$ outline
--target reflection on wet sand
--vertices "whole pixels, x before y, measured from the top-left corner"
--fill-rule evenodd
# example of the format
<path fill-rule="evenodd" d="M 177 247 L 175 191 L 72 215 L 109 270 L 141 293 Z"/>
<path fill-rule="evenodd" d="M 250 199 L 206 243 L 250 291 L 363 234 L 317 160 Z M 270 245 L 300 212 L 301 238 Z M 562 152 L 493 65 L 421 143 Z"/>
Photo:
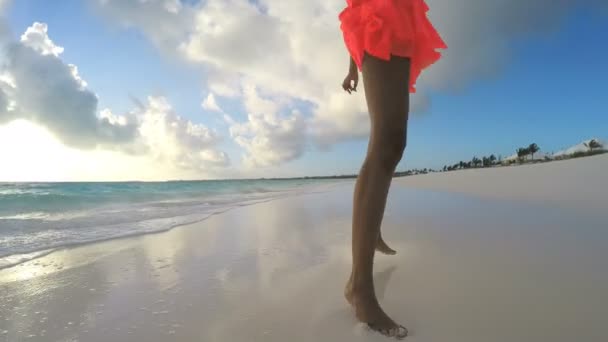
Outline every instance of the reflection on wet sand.
<path fill-rule="evenodd" d="M 99 265 L 94 264 L 76 269 L 73 273 L 73 278 L 65 278 L 43 275 L 27 279 L 26 286 L 20 281 L 0 284 L 0 331 L 7 331 L 3 336 L 8 341 L 18 341 L 26 338 L 30 341 L 53 341 L 64 340 L 77 337 L 81 331 L 93 326 L 97 315 L 103 315 L 103 306 L 96 306 L 109 290 L 109 284 L 105 278 L 105 274 L 99 269 Z M 27 270 L 17 270 L 19 274 L 34 272 L 39 266 L 26 266 L 21 267 Z"/>
<path fill-rule="evenodd" d="M 14 269 L 0 270 L 0 340 L 19 341 L 29 337 L 28 341 L 169 341 L 386 341 L 357 323 L 342 294 L 350 269 L 350 184 L 323 194 L 311 194 L 235 209 L 195 225 L 158 234 L 79 247 L 57 252 Z M 608 286 L 605 213 L 586 216 L 545 205 L 473 198 L 454 194 L 396 189 L 391 193 L 383 230 L 384 237 L 399 253 L 395 256 L 377 255 L 375 279 L 378 297 L 387 312 L 411 331 L 410 341 L 494 342 L 521 341 L 567 341 L 578 340 L 605 342 L 602 319 L 608 315 L 605 291 Z"/>

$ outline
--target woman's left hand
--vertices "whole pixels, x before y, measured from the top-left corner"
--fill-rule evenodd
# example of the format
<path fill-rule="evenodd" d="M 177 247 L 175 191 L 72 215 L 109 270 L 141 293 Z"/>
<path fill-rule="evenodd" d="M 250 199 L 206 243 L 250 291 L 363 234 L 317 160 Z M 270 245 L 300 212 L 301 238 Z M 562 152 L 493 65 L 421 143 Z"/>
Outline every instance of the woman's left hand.
<path fill-rule="evenodd" d="M 357 71 L 354 72 L 351 70 L 346 77 L 343 82 L 342 86 L 344 90 L 350 94 L 351 94 L 352 91 L 356 92 L 356 89 L 358 84 L 358 80 L 359 76 Z"/>

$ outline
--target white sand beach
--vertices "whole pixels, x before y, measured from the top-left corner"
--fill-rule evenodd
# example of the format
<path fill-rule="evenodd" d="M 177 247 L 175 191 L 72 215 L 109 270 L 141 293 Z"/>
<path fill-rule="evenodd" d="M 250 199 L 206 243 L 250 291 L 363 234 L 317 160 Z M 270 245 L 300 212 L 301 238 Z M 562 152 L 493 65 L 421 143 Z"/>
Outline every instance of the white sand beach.
<path fill-rule="evenodd" d="M 0 270 L 0 341 L 190 341 L 219 342 L 262 341 L 278 342 L 315 341 L 390 341 L 358 324 L 342 296 L 350 265 L 350 237 L 353 181 L 338 183 L 330 189 L 233 209 L 196 224 L 157 234 L 123 239 L 64 249 L 14 267 Z M 394 179 L 383 227 L 384 239 L 399 252 L 396 256 L 377 255 L 375 265 L 378 296 L 387 313 L 411 331 L 406 341 L 419 342 L 608 342 L 608 209 L 608 155 L 534 165 L 461 171 Z"/>

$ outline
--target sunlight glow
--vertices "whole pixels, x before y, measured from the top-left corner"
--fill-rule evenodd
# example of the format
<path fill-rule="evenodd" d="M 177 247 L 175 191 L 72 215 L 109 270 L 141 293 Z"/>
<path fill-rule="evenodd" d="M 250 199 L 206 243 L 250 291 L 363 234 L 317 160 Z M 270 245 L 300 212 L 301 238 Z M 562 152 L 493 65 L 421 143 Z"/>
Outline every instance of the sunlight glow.
<path fill-rule="evenodd" d="M 49 131 L 31 122 L 24 120 L 16 120 L 0 127 L 0 181 L 81 181 L 94 180 L 98 181 L 135 180 L 156 180 L 163 179 L 174 170 L 167 168 L 151 167 L 155 164 L 151 158 L 141 156 L 131 156 L 118 152 L 98 150 L 85 151 L 66 147 Z"/>

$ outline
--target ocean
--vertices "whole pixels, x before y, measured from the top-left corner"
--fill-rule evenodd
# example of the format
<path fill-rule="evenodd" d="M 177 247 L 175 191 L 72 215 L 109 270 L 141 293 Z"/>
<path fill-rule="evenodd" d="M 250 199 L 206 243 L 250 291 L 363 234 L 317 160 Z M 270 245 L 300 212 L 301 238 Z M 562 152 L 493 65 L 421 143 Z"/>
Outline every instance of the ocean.
<path fill-rule="evenodd" d="M 321 191 L 340 181 L 328 179 L 296 180 L 233 180 L 211 181 L 145 182 L 99 183 L 0 183 L 0 269 L 18 264 L 49 253 L 63 247 L 123 237 L 165 231 L 178 226 L 202 221 L 211 216 L 233 208 L 312 191 Z"/>

